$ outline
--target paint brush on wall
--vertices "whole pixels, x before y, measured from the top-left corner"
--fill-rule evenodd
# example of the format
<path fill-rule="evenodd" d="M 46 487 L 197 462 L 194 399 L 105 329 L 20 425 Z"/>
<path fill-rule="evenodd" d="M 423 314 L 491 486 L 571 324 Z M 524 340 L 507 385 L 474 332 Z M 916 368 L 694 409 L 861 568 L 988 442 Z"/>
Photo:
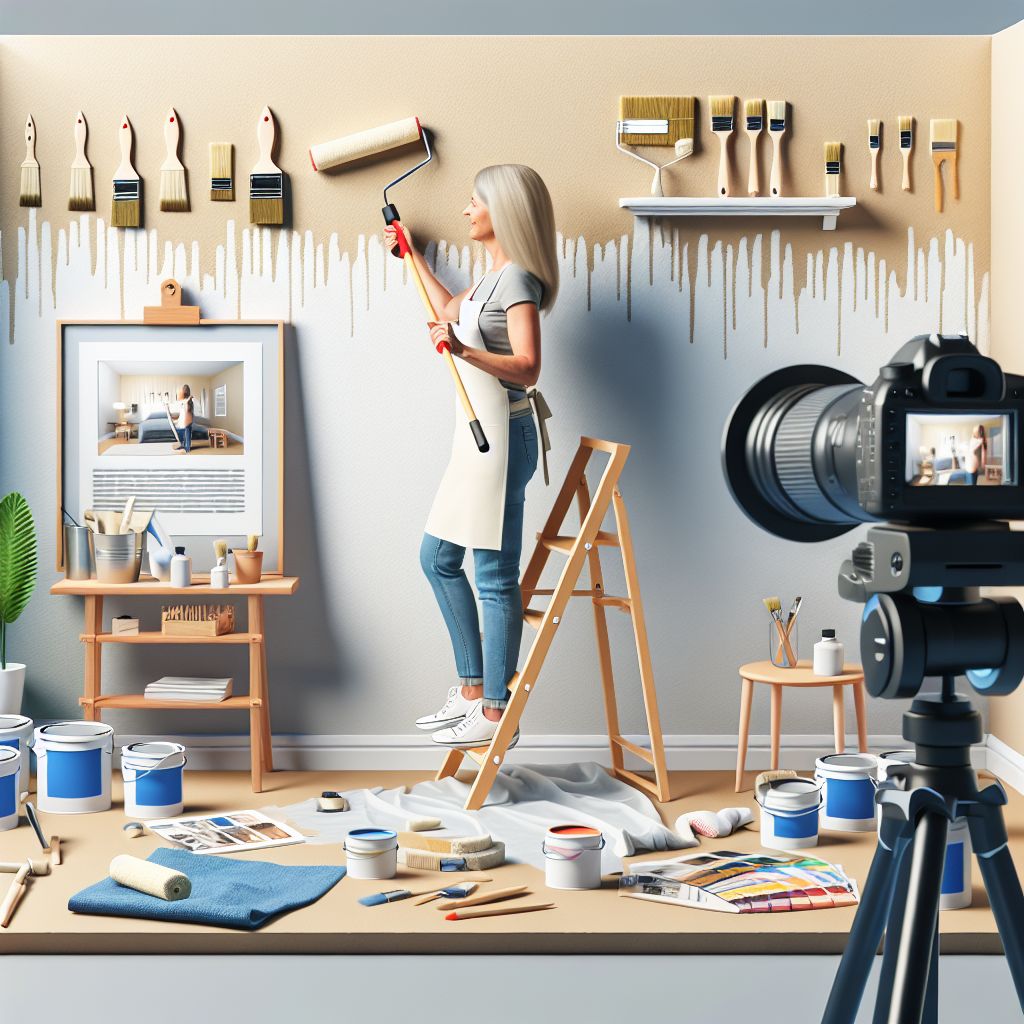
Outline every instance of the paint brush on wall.
<path fill-rule="evenodd" d="M 787 128 L 786 115 L 787 104 L 785 100 L 767 100 L 768 118 L 768 132 L 773 144 L 773 152 L 770 176 L 770 195 L 775 197 L 783 195 L 783 184 L 782 141 Z"/>
<path fill-rule="evenodd" d="M 133 136 L 130 122 L 126 116 L 121 119 L 118 132 L 121 161 L 115 172 L 112 184 L 113 188 L 111 223 L 113 227 L 139 227 L 141 219 L 141 178 L 130 162 Z"/>
<path fill-rule="evenodd" d="M 233 147 L 231 143 L 210 143 L 210 150 L 211 190 L 210 195 L 211 201 L 234 201 L 235 197 L 233 177 Z"/>
<path fill-rule="evenodd" d="M 180 140 L 180 121 L 175 111 L 172 107 L 166 115 L 164 123 L 164 136 L 166 148 L 165 160 L 161 167 L 159 196 L 160 210 L 164 212 L 188 212 L 189 206 L 185 169 L 178 156 Z"/>
<path fill-rule="evenodd" d="M 692 155 L 694 147 L 694 123 L 695 97 L 651 96 L 621 96 L 619 102 L 619 118 L 616 128 L 616 148 L 655 170 L 651 188 L 651 195 L 663 196 L 662 173 L 663 169 Z M 626 146 L 673 147 L 674 158 L 662 164 L 655 163 Z"/>
<path fill-rule="evenodd" d="M 728 150 L 729 140 L 735 128 L 735 96 L 713 96 L 709 98 L 712 121 L 711 130 L 720 140 L 720 157 L 717 192 L 719 196 L 731 196 L 730 176 L 730 163 Z"/>
<path fill-rule="evenodd" d="M 250 174 L 250 220 L 252 224 L 271 225 L 281 225 L 284 219 L 283 172 L 273 163 L 272 156 L 276 133 L 275 124 L 269 107 L 264 107 L 260 115 L 257 127 L 257 139 L 260 151 L 259 159 Z"/>
<path fill-rule="evenodd" d="M 757 155 L 757 143 L 764 126 L 764 99 L 745 100 L 745 129 L 750 145 L 748 180 L 748 196 L 758 196 L 760 191 L 758 162 Z"/>
<path fill-rule="evenodd" d="M 913 147 L 913 115 L 899 115 L 898 124 L 900 140 L 900 148 L 903 164 L 902 191 L 911 191 L 910 160 Z"/>
<path fill-rule="evenodd" d="M 40 167 L 35 155 L 35 145 L 36 133 L 33 119 L 30 114 L 26 120 L 25 134 L 26 148 L 26 156 L 20 167 L 19 205 L 23 207 L 41 207 L 41 184 Z"/>
<path fill-rule="evenodd" d="M 933 119 L 930 123 L 930 136 L 934 173 L 935 207 L 936 212 L 943 212 L 943 188 L 941 168 L 943 162 L 950 161 L 950 185 L 953 198 L 959 200 L 959 187 L 957 161 L 957 145 L 958 123 L 957 119 Z"/>
<path fill-rule="evenodd" d="M 825 197 L 838 197 L 840 193 L 840 180 L 842 144 L 838 142 L 827 142 L 824 146 L 825 170 Z"/>
<path fill-rule="evenodd" d="M 868 143 L 871 160 L 871 170 L 869 186 L 871 190 L 877 191 L 879 187 L 878 172 L 878 161 L 881 145 L 880 139 L 881 123 L 880 119 L 868 119 L 867 123 L 868 133 Z"/>
<path fill-rule="evenodd" d="M 74 129 L 75 153 L 71 166 L 71 172 L 68 209 L 72 211 L 91 211 L 95 209 L 92 169 L 86 155 L 87 127 L 83 114 L 80 110 L 76 115 Z"/>

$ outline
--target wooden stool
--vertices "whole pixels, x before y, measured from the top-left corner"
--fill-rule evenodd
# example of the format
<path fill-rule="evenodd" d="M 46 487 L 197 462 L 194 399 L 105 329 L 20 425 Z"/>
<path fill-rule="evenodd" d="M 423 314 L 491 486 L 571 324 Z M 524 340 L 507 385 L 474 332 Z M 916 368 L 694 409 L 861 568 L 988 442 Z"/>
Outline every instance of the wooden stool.
<path fill-rule="evenodd" d="M 215 448 L 221 447 L 228 448 L 228 443 L 227 436 L 224 430 L 217 428 L 208 428 L 208 436 L 210 447 Z"/>
<path fill-rule="evenodd" d="M 795 668 L 780 668 L 766 660 L 745 664 L 740 668 L 741 698 L 735 791 L 741 792 L 746 757 L 754 682 L 771 685 L 771 769 L 778 769 L 781 724 L 782 690 L 784 686 L 815 687 L 833 687 L 833 715 L 836 752 L 843 753 L 845 748 L 844 686 L 852 686 L 853 690 L 860 751 L 867 751 L 864 681 L 862 666 L 845 663 L 842 675 L 830 677 L 813 675 L 810 660 L 800 660 Z"/>

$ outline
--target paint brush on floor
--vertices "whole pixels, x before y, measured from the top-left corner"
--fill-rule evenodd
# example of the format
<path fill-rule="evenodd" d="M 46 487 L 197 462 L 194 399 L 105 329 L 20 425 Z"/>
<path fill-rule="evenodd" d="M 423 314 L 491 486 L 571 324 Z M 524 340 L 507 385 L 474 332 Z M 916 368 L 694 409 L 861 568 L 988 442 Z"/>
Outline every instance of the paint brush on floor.
<path fill-rule="evenodd" d="M 840 179 L 842 144 L 838 142 L 827 142 L 824 146 L 825 172 L 825 197 L 832 198 L 840 196 Z"/>
<path fill-rule="evenodd" d="M 879 191 L 878 166 L 878 161 L 881 145 L 880 141 L 881 123 L 880 119 L 868 119 L 867 123 L 868 133 L 868 144 L 871 161 L 871 170 L 869 186 L 871 190 Z"/>
<path fill-rule="evenodd" d="M 764 126 L 764 99 L 745 100 L 745 115 L 746 125 L 745 129 L 750 145 L 748 180 L 748 196 L 758 196 L 760 191 L 758 162 L 757 155 L 757 143 Z"/>
<path fill-rule="evenodd" d="M 0 908 L 0 927 L 7 928 L 13 915 L 15 907 L 24 894 L 26 886 L 26 879 L 30 871 L 30 864 L 26 862 L 15 875 Z"/>
<path fill-rule="evenodd" d="M 210 194 L 210 201 L 233 202 L 235 198 L 233 176 L 233 147 L 231 143 L 210 143 L 210 152 L 211 185 Z"/>
<path fill-rule="evenodd" d="M 911 191 L 910 160 L 913 147 L 913 115 L 899 115 L 898 124 L 900 140 L 900 148 L 903 164 L 902 191 Z"/>
<path fill-rule="evenodd" d="M 530 905 L 487 908 L 476 910 L 454 911 L 445 915 L 445 920 L 454 921 L 461 920 L 541 911 L 554 908 L 555 904 L 551 903 Z"/>
<path fill-rule="evenodd" d="M 188 212 L 189 204 L 185 169 L 178 156 L 180 140 L 180 122 L 175 110 L 171 108 L 165 118 L 164 125 L 164 136 L 166 147 L 165 160 L 161 167 L 159 195 L 160 211 L 165 212 Z"/>
<path fill-rule="evenodd" d="M 783 195 L 783 181 L 782 142 L 787 127 L 786 114 L 786 108 L 787 104 L 785 100 L 767 100 L 768 116 L 768 132 L 773 144 L 773 152 L 770 176 L 770 195 L 776 197 Z"/>
<path fill-rule="evenodd" d="M 40 167 L 35 155 L 35 145 L 36 133 L 33 119 L 30 114 L 26 120 L 25 134 L 26 148 L 26 156 L 20 167 L 19 205 L 23 207 L 41 207 L 41 182 Z"/>
<path fill-rule="evenodd" d="M 80 110 L 76 115 L 74 130 L 75 154 L 71 166 L 71 172 L 68 207 L 69 211 L 91 211 L 95 209 L 95 202 L 92 169 L 86 155 L 87 127 L 83 114 Z"/>
<path fill-rule="evenodd" d="M 951 192 L 954 199 L 959 199 L 959 186 L 957 162 L 957 145 L 958 123 L 957 119 L 933 119 L 930 123 L 930 133 L 931 149 L 934 168 L 934 195 L 936 212 L 943 212 L 943 188 L 941 168 L 943 162 L 950 161 L 950 180 Z"/>
<path fill-rule="evenodd" d="M 119 145 L 121 153 L 121 161 L 114 175 L 113 186 L 111 224 L 115 227 L 139 227 L 141 219 L 141 178 L 130 162 L 133 136 L 130 122 L 126 116 L 121 119 L 118 135 Z"/>
<path fill-rule="evenodd" d="M 709 98 L 712 120 L 711 130 L 720 140 L 720 156 L 717 195 L 722 196 L 731 196 L 730 176 L 730 163 L 728 150 L 729 138 L 733 134 L 735 123 L 735 96 L 713 96 Z"/>
<path fill-rule="evenodd" d="M 435 887 L 414 891 L 402 889 L 381 892 L 360 898 L 358 902 L 364 906 L 376 906 L 404 900 L 413 897 L 425 897 L 425 900 L 418 901 L 417 905 L 446 896 L 452 899 L 461 899 L 469 896 L 478 887 L 475 881 L 439 889 Z M 481 881 L 491 881 L 488 877 Z"/>
<path fill-rule="evenodd" d="M 257 126 L 257 139 L 260 151 L 259 159 L 250 174 L 250 220 L 252 224 L 269 225 L 282 225 L 284 220 L 283 173 L 272 160 L 276 132 L 275 123 L 269 107 L 263 107 Z"/>

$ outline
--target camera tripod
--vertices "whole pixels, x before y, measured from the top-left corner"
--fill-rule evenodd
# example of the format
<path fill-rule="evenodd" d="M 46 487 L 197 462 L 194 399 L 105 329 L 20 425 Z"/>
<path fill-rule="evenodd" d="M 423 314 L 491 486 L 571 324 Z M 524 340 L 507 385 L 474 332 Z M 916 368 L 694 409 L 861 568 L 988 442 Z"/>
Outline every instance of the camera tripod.
<path fill-rule="evenodd" d="M 939 908 L 948 823 L 960 817 L 967 819 L 971 840 L 1019 1000 L 1024 1011 L 1024 894 L 1009 851 L 1007 832 L 1000 807 L 1006 803 L 1005 791 L 997 782 L 981 790 L 970 764 L 970 746 L 983 738 L 981 717 L 968 700 L 954 693 L 954 676 L 946 675 L 940 695 L 916 698 L 904 717 L 903 736 L 915 746 L 915 763 L 891 768 L 888 782 L 880 784 L 877 796 L 882 815 L 878 844 L 821 1024 L 854 1024 L 880 940 L 886 936 L 873 1022 L 879 1024 L 934 1024 L 938 1019 Z"/>

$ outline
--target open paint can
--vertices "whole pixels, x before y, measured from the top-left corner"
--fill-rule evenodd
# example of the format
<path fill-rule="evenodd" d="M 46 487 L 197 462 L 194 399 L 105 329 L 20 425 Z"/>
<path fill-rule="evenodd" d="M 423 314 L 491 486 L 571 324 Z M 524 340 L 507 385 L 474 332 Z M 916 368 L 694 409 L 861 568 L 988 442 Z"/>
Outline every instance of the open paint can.
<path fill-rule="evenodd" d="M 397 871 L 398 838 L 396 832 L 387 829 L 369 828 L 350 830 L 343 847 L 346 854 L 347 872 L 349 879 L 384 880 L 393 878 Z"/>
<path fill-rule="evenodd" d="M 111 766 L 113 746 L 113 728 L 101 722 L 63 722 L 36 728 L 34 749 L 36 753 L 38 804 L 40 810 L 52 813 L 88 813 L 108 810 L 111 805 Z"/>
<path fill-rule="evenodd" d="M 21 757 L 17 750 L 10 747 L 0 747 L 0 831 L 13 829 L 17 827 L 19 819 L 19 798 Z"/>
<path fill-rule="evenodd" d="M 819 780 L 799 778 L 787 778 L 768 781 L 757 787 L 755 798 L 760 807 L 761 842 L 763 846 L 783 850 L 803 849 L 815 846 L 818 842 L 819 810 L 822 800 L 821 794 L 822 784 Z"/>
<path fill-rule="evenodd" d="M 592 827 L 580 825 L 560 825 L 548 829 L 542 848 L 545 858 L 546 884 L 548 888 L 571 890 L 596 889 L 601 887 L 601 852 L 606 843 L 601 830 Z"/>
<path fill-rule="evenodd" d="M 815 778 L 823 781 L 823 797 L 820 828 L 838 831 L 872 831 L 876 829 L 875 805 L 874 798 L 877 785 L 878 758 L 870 754 L 859 753 L 855 754 L 831 754 L 816 760 Z"/>
<path fill-rule="evenodd" d="M 184 745 L 172 742 L 138 742 L 122 747 L 121 766 L 124 785 L 124 813 L 131 818 L 165 818 L 180 815 L 183 810 L 183 770 L 187 760 Z"/>
<path fill-rule="evenodd" d="M 19 784 L 24 792 L 29 789 L 30 769 L 30 749 L 33 743 L 33 736 L 34 728 L 32 720 L 22 715 L 0 715 L 0 748 L 11 747 L 19 751 L 21 759 L 20 771 L 21 775 Z"/>

